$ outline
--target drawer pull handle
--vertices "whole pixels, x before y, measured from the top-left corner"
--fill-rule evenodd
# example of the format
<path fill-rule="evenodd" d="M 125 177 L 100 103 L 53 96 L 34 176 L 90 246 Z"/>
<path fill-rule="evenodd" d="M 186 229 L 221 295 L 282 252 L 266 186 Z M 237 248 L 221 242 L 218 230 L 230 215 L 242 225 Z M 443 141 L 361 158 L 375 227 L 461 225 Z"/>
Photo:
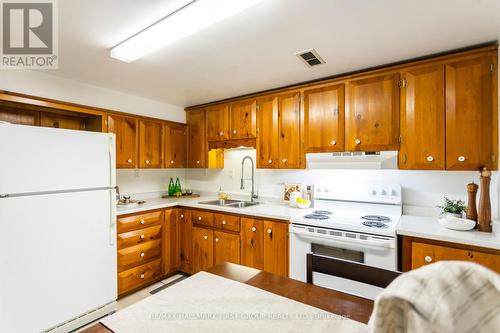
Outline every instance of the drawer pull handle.
<path fill-rule="evenodd" d="M 201 215 L 200 217 L 199 215 L 198 220 L 201 221 L 202 219 Z"/>
<path fill-rule="evenodd" d="M 150 161 L 148 160 L 145 161 L 146 164 L 150 164 Z"/>
<path fill-rule="evenodd" d="M 140 275 L 140 279 L 144 279 L 145 278 L 145 274 L 144 273 Z"/>
<path fill-rule="evenodd" d="M 465 161 L 465 157 L 463 156 L 459 156 L 458 159 L 459 162 L 464 162 Z"/>
<path fill-rule="evenodd" d="M 237 130 L 233 130 L 233 134 L 237 134 Z"/>
<path fill-rule="evenodd" d="M 208 236 L 206 234 L 204 237 L 204 240 L 207 240 L 208 238 Z"/>
<path fill-rule="evenodd" d="M 145 224 L 145 220 L 143 219 L 141 219 L 140 222 L 141 225 L 144 225 Z"/>
<path fill-rule="evenodd" d="M 216 243 L 219 243 L 219 238 L 217 238 L 215 239 Z"/>
<path fill-rule="evenodd" d="M 219 132 L 219 136 L 223 136 L 223 132 Z"/>
<path fill-rule="evenodd" d="M 131 164 L 132 163 L 132 159 L 129 159 L 128 158 L 127 163 Z"/>
<path fill-rule="evenodd" d="M 331 143 L 331 145 L 336 145 L 336 140 L 332 140 Z"/>
<path fill-rule="evenodd" d="M 271 234 L 272 233 L 272 229 L 270 227 L 267 231 L 268 234 Z"/>
<path fill-rule="evenodd" d="M 428 156 L 427 159 L 428 163 L 429 162 L 435 161 L 434 160 L 433 156 Z"/>
<path fill-rule="evenodd" d="M 226 225 L 227 222 L 224 220 L 222 221 L 222 225 Z"/>
<path fill-rule="evenodd" d="M 432 262 L 432 257 L 428 256 L 426 256 L 425 255 L 424 260 L 429 263 Z"/>
<path fill-rule="evenodd" d="M 141 252 L 140 255 L 141 258 L 145 256 L 145 253 L 143 252 Z"/>
<path fill-rule="evenodd" d="M 273 162 L 272 158 L 271 160 L 270 158 L 268 161 L 268 164 L 272 164 Z"/>
<path fill-rule="evenodd" d="M 256 231 L 256 227 L 252 227 L 251 231 L 252 230 L 254 233 Z"/>
<path fill-rule="evenodd" d="M 143 235 L 142 233 L 140 236 L 140 239 L 144 239 L 145 237 L 144 233 Z"/>
<path fill-rule="evenodd" d="M 356 139 L 355 142 L 356 145 L 358 145 L 362 142 L 361 141 L 360 139 Z"/>
<path fill-rule="evenodd" d="M 174 161 L 172 160 L 171 159 L 170 164 L 174 164 Z"/>
<path fill-rule="evenodd" d="M 184 215 L 182 213 L 180 217 L 183 218 L 184 218 Z"/>
<path fill-rule="evenodd" d="M 199 159 L 196 163 L 199 164 L 200 164 L 200 163 Z"/>
<path fill-rule="evenodd" d="M 287 159 L 282 159 L 282 163 L 286 163 L 287 161 Z"/>

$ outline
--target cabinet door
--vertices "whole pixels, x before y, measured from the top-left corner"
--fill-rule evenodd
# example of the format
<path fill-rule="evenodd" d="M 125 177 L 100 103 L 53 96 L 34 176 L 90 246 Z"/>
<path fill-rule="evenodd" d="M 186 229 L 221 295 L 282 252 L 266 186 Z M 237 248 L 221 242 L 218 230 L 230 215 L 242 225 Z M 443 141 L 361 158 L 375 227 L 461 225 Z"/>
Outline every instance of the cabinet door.
<path fill-rule="evenodd" d="M 186 130 L 186 126 L 169 124 L 164 127 L 164 135 L 165 157 L 164 156 L 165 163 L 164 168 L 186 168 L 186 151 L 187 145 Z"/>
<path fill-rule="evenodd" d="M 214 252 L 213 254 L 214 246 L 213 231 L 208 229 L 193 226 L 192 232 L 193 246 L 193 274 L 198 272 L 209 268 L 213 266 L 214 262 Z"/>
<path fill-rule="evenodd" d="M 279 143 L 278 120 L 278 96 L 272 96 L 259 99 L 258 102 L 258 109 L 257 116 L 258 120 L 257 141 L 257 168 L 279 168 L 279 153 L 278 149 Z"/>
<path fill-rule="evenodd" d="M 140 120 L 139 141 L 139 168 L 162 168 L 163 164 L 163 125 L 159 122 Z"/>
<path fill-rule="evenodd" d="M 248 218 L 241 218 L 241 229 L 240 233 L 241 243 L 241 265 L 251 267 L 262 270 L 264 269 L 264 232 L 264 225 L 262 221 Z"/>
<path fill-rule="evenodd" d="M 137 118 L 119 116 L 117 115 L 108 115 L 108 132 L 116 134 L 116 168 L 138 168 L 138 158 L 139 138 L 138 133 L 139 127 Z"/>
<path fill-rule="evenodd" d="M 240 262 L 240 239 L 239 235 L 232 234 L 223 232 L 216 231 L 214 232 L 215 242 L 214 246 L 215 248 L 215 264 L 225 262 L 229 262 L 237 264 L 241 263 Z"/>
<path fill-rule="evenodd" d="M 256 100 L 251 100 L 249 101 L 239 102 L 231 105 L 230 116 L 230 133 L 231 139 L 239 139 L 256 138 L 256 107 L 257 103 Z"/>
<path fill-rule="evenodd" d="M 402 89 L 400 126 L 401 140 L 399 156 L 399 169 L 445 170 L 445 119 L 444 64 L 420 68 L 411 69 L 403 73 L 403 78 L 407 86 Z"/>
<path fill-rule="evenodd" d="M 187 113 L 188 135 L 188 168 L 206 168 L 206 148 L 205 125 L 205 110 L 196 110 L 194 111 L 190 111 Z"/>
<path fill-rule="evenodd" d="M 490 56 L 480 56 L 451 63 L 446 65 L 446 169 L 451 170 L 477 170 L 482 167 L 497 169 L 497 115 L 496 96 L 497 76 L 495 68 L 495 59 Z"/>
<path fill-rule="evenodd" d="M 288 224 L 284 222 L 261 221 L 264 225 L 264 270 L 282 276 L 288 276 L 288 267 L 289 253 L 288 248 L 289 240 L 288 232 L 289 234 Z"/>
<path fill-rule="evenodd" d="M 192 270 L 192 225 L 190 215 L 190 211 L 188 210 L 179 209 L 178 213 L 179 229 L 179 255 L 181 272 L 182 271 L 186 273 L 191 274 Z"/>
<path fill-rule="evenodd" d="M 348 88 L 349 101 L 346 115 L 346 150 L 351 151 L 365 151 L 398 150 L 399 146 L 399 73 L 349 81 Z"/>
<path fill-rule="evenodd" d="M 300 168 L 300 93 L 293 93 L 290 94 L 279 96 L 278 118 L 279 120 L 279 168 Z"/>
<path fill-rule="evenodd" d="M 216 105 L 218 106 L 211 107 L 206 110 L 207 136 L 207 140 L 210 141 L 225 140 L 229 139 L 229 107 L 226 105 Z"/>
<path fill-rule="evenodd" d="M 181 264 L 180 261 L 180 252 L 179 225 L 179 209 L 169 209 L 165 210 L 164 217 L 164 225 L 163 232 L 164 230 L 163 241 L 163 255 L 164 273 L 168 273 L 178 270 Z"/>
<path fill-rule="evenodd" d="M 305 152 L 331 152 L 344 151 L 344 132 L 345 127 L 344 116 L 345 111 L 344 88 L 344 84 L 309 90 L 304 91 L 304 134 Z"/>

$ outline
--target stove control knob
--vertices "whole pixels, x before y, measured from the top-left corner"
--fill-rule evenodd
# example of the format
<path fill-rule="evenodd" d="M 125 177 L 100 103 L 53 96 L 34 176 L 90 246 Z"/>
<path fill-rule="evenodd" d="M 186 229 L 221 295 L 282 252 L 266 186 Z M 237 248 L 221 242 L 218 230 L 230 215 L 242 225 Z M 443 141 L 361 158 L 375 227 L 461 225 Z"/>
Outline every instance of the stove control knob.
<path fill-rule="evenodd" d="M 384 196 L 385 195 L 387 194 L 386 190 L 382 189 L 380 193 L 380 194 Z"/>
<path fill-rule="evenodd" d="M 377 194 L 377 190 L 375 188 L 373 189 L 372 189 L 371 193 L 372 195 L 376 195 Z"/>

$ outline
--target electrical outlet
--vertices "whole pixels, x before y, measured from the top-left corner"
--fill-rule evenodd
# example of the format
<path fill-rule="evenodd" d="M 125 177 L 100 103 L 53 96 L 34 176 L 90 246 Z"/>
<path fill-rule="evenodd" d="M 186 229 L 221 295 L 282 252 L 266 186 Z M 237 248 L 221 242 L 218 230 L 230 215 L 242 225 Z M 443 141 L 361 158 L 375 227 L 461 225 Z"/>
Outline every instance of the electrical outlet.
<path fill-rule="evenodd" d="M 140 169 L 135 169 L 134 172 L 134 177 L 136 178 L 140 178 Z"/>

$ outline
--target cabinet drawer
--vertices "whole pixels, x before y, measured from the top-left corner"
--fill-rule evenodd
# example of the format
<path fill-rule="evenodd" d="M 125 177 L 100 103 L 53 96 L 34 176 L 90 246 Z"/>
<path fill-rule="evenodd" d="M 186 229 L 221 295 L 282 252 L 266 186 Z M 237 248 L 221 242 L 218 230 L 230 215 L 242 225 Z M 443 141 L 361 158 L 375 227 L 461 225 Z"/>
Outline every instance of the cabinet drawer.
<path fill-rule="evenodd" d="M 214 214 L 214 226 L 221 229 L 233 231 L 238 232 L 240 231 L 240 218 L 236 216 L 230 215 L 218 214 Z"/>
<path fill-rule="evenodd" d="M 428 244 L 417 242 L 412 242 L 412 261 L 411 268 L 415 269 L 425 265 L 444 260 L 449 260 L 470 261 L 482 265 L 499 273 L 500 273 L 500 255 L 478 251 L 455 248 L 437 245 Z"/>
<path fill-rule="evenodd" d="M 118 293 L 121 294 L 125 292 L 146 284 L 158 277 L 161 276 L 162 269 L 161 264 L 161 259 L 159 259 L 149 263 L 118 273 Z"/>
<path fill-rule="evenodd" d="M 163 213 L 164 212 L 160 211 L 153 212 L 142 214 L 125 217 L 119 217 L 117 220 L 117 232 L 119 233 L 126 232 L 143 228 L 162 223 L 163 217 Z"/>
<path fill-rule="evenodd" d="M 208 226 L 213 226 L 213 213 L 202 211 L 192 211 L 191 214 L 192 223 L 195 224 L 203 225 Z"/>
<path fill-rule="evenodd" d="M 161 253 L 160 240 L 156 240 L 148 242 L 118 250 L 118 270 L 122 271 L 129 268 L 140 265 L 150 260 L 160 256 Z"/>
<path fill-rule="evenodd" d="M 143 243 L 148 241 L 157 240 L 161 239 L 162 235 L 162 225 L 157 225 L 152 227 L 141 229 L 136 230 L 124 233 L 118 234 L 117 239 L 117 245 L 118 249 L 121 249 Z"/>

